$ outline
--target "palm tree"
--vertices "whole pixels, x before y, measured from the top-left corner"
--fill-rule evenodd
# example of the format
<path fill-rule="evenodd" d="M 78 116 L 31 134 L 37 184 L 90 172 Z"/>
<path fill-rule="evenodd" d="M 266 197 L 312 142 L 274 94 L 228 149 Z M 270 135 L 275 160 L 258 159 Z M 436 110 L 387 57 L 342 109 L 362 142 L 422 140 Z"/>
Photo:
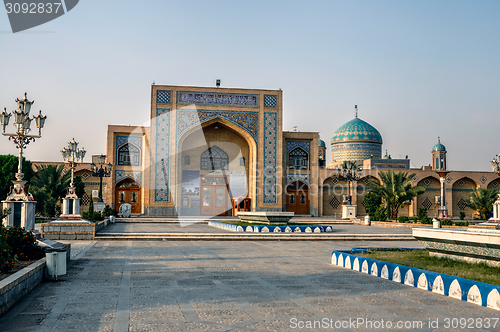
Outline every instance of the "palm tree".
<path fill-rule="evenodd" d="M 412 186 L 412 179 L 415 174 L 408 175 L 408 172 L 400 172 L 396 173 L 391 170 L 386 172 L 380 172 L 379 176 L 382 182 L 380 183 L 374 179 L 370 179 L 370 188 L 369 192 L 382 198 L 386 202 L 387 211 L 391 213 L 391 218 L 397 218 L 399 209 L 403 203 L 410 200 L 425 191 L 425 187 L 422 185 Z"/>
<path fill-rule="evenodd" d="M 29 187 L 29 192 L 31 192 L 38 203 L 36 206 L 36 211 L 48 217 L 52 217 L 58 214 L 56 207 L 56 202 L 65 196 L 70 182 L 70 172 L 64 172 L 64 165 L 42 165 L 40 166 L 36 166 L 37 171 L 31 180 L 31 184 Z"/>
<path fill-rule="evenodd" d="M 54 198 L 59 199 L 64 197 L 69 186 L 71 176 L 70 172 L 64 172 L 64 165 L 43 165 L 39 166 L 36 166 L 37 170 L 31 181 L 32 184 L 40 189 L 44 189 L 49 196 Z"/>
<path fill-rule="evenodd" d="M 492 208 L 498 194 L 499 194 L 499 190 L 495 189 L 487 189 L 477 188 L 472 191 L 469 197 L 470 202 L 466 203 L 467 207 L 471 208 L 479 213 L 481 219 L 487 219 L 487 214 L 492 213 Z"/>

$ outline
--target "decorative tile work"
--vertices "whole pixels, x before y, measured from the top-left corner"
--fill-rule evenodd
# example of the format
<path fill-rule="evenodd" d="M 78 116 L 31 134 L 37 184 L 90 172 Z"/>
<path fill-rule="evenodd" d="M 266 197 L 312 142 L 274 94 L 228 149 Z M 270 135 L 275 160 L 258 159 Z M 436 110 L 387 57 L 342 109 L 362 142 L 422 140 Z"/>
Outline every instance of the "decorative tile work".
<path fill-rule="evenodd" d="M 287 186 L 292 183 L 296 181 L 300 181 L 310 186 L 310 175 L 308 174 L 287 174 L 286 179 L 286 184 Z"/>
<path fill-rule="evenodd" d="M 155 149 L 156 153 L 155 160 L 155 201 L 169 201 L 169 189 L 168 185 L 169 175 L 169 154 L 170 132 L 170 109 L 164 108 L 157 108 L 156 111 L 155 125 L 156 129 L 156 138 Z"/>
<path fill-rule="evenodd" d="M 229 106 L 255 107 L 259 107 L 259 95 L 255 94 L 242 94 L 220 93 L 189 92 L 185 92 L 177 91 L 177 104 L 187 104 L 206 105 Z"/>
<path fill-rule="evenodd" d="M 461 187 L 462 187 L 467 183 L 463 180 L 460 180 L 456 183 Z"/>
<path fill-rule="evenodd" d="M 128 177 L 133 179 L 140 184 L 141 184 L 142 176 L 142 172 L 140 171 L 132 171 L 119 170 L 115 171 L 115 183 L 117 183 L 125 178 L 127 178 Z"/>
<path fill-rule="evenodd" d="M 82 180 L 85 180 L 89 178 L 90 176 L 91 178 L 91 173 L 87 172 L 82 172 L 84 173 L 80 174 L 80 178 L 81 176 Z"/>
<path fill-rule="evenodd" d="M 412 180 L 414 182 L 418 181 L 419 178 L 415 175 Z"/>
<path fill-rule="evenodd" d="M 488 179 L 484 176 L 483 175 L 480 179 L 481 183 L 484 184 L 487 180 Z"/>
<path fill-rule="evenodd" d="M 277 199 L 276 186 L 277 180 L 276 175 L 277 159 L 276 161 L 277 149 L 277 113 L 271 112 L 265 112 L 264 115 L 264 163 L 264 183 L 263 188 L 264 194 L 263 203 L 276 203 Z"/>
<path fill-rule="evenodd" d="M 141 166 L 142 164 L 142 136 L 133 136 L 127 135 L 129 136 L 116 136 L 115 157 L 116 158 L 115 162 L 118 166 L 118 157 L 119 155 L 118 150 L 124 145 L 128 143 L 132 144 L 132 145 L 137 147 L 139 149 L 139 153 L 138 164 L 134 164 L 137 166 Z"/>
<path fill-rule="evenodd" d="M 167 104 L 171 102 L 171 91 L 169 90 L 157 90 L 157 103 L 162 103 Z"/>
<path fill-rule="evenodd" d="M 467 202 L 466 204 L 466 202 L 463 198 L 459 198 L 461 199 L 457 202 L 457 206 L 458 206 L 460 210 L 465 210 Z"/>
<path fill-rule="evenodd" d="M 495 181 L 491 182 L 491 186 L 496 187 L 497 187 L 499 183 L 496 179 Z"/>
<path fill-rule="evenodd" d="M 177 141 L 184 132 L 191 128 L 212 118 L 219 117 L 224 119 L 242 128 L 252 136 L 257 144 L 258 140 L 258 112 L 232 111 L 217 111 L 195 110 L 177 109 L 177 126 L 176 139 Z"/>
<path fill-rule="evenodd" d="M 422 202 L 422 206 L 427 210 L 431 208 L 429 207 L 432 207 L 432 203 L 428 197 Z"/>
<path fill-rule="evenodd" d="M 446 178 L 446 182 L 449 183 L 454 179 L 450 176 L 452 175 L 448 175 Z"/>
<path fill-rule="evenodd" d="M 116 151 L 120 147 L 126 143 L 130 142 L 136 146 L 142 151 L 142 136 L 134 136 L 126 135 L 128 136 L 121 135 L 120 136 L 116 136 Z"/>
<path fill-rule="evenodd" d="M 287 155 L 292 150 L 297 147 L 301 147 L 303 149 L 310 155 L 310 141 L 287 141 L 286 143 Z"/>
<path fill-rule="evenodd" d="M 335 185 L 339 183 L 339 180 L 336 178 L 331 178 L 331 181 L 333 185 Z"/>
<path fill-rule="evenodd" d="M 277 95 L 264 95 L 264 107 L 270 107 L 274 108 L 277 107 Z"/>
<path fill-rule="evenodd" d="M 431 184 L 431 180 L 427 178 L 428 179 L 426 179 L 423 181 L 424 185 L 429 186 Z"/>
<path fill-rule="evenodd" d="M 382 144 L 382 138 L 378 130 L 368 123 L 356 117 L 356 118 L 348 122 L 339 128 L 332 137 L 331 141 L 332 147 L 336 141 L 337 142 L 351 140 L 365 140 L 374 141 Z"/>
<path fill-rule="evenodd" d="M 336 198 L 338 197 L 333 197 L 332 200 L 331 199 L 329 203 L 330 205 L 333 209 L 337 209 L 340 205 L 341 204 L 340 201 Z"/>
<path fill-rule="evenodd" d="M 86 192 L 82 195 L 81 200 L 81 205 L 89 205 L 90 201 L 90 197 L 89 196 Z"/>

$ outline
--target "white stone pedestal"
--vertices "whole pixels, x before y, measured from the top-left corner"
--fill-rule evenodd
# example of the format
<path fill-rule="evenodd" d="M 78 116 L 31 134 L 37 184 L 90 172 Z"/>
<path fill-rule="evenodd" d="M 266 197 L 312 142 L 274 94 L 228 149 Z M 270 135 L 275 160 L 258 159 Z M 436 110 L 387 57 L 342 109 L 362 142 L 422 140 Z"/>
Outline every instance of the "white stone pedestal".
<path fill-rule="evenodd" d="M 355 218 L 356 216 L 356 208 L 358 208 L 354 205 L 343 205 L 342 210 L 342 218 L 345 219 Z"/>
<path fill-rule="evenodd" d="M 66 220 L 80 220 L 83 218 L 80 214 L 80 200 L 76 194 L 75 189 L 76 188 L 70 187 L 66 196 L 63 200 L 62 214 L 60 215 L 59 219 Z"/>
<path fill-rule="evenodd" d="M 2 201 L 3 205 L 3 209 L 11 209 L 11 213 L 2 222 L 4 226 L 19 226 L 32 231 L 34 230 L 35 222 L 35 213 L 36 203 L 28 193 L 27 187 L 25 185 L 27 181 L 21 180 L 12 181 L 14 185 L 6 199 L 7 200 Z"/>

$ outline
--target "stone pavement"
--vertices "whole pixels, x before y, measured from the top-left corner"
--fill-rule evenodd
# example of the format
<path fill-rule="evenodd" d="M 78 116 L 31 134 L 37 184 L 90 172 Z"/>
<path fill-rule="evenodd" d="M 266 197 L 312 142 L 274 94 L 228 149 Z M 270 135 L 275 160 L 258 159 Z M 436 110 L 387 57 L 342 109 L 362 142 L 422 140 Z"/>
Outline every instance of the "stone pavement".
<path fill-rule="evenodd" d="M 467 329 L 446 328 L 445 324 L 453 324 L 453 318 L 472 318 L 486 326 L 487 318 L 491 327 L 498 315 L 496 311 L 353 271 L 330 265 L 330 251 L 362 247 L 421 247 L 417 241 L 376 242 L 358 241 L 327 242 L 231 241 L 93 241 L 78 245 L 82 250 L 68 266 L 68 275 L 58 282 L 45 282 L 0 319 L 0 331 L 188 331 L 386 331 L 373 328 L 391 322 L 394 331 L 471 331 Z M 305 328 L 315 322 L 326 324 L 332 328 Z M 495 328 L 474 328 L 473 331 L 499 331 L 499 323 Z M 429 319 L 439 324 L 438 328 L 429 328 Z M 397 323 L 402 324 L 403 328 L 396 328 Z"/>

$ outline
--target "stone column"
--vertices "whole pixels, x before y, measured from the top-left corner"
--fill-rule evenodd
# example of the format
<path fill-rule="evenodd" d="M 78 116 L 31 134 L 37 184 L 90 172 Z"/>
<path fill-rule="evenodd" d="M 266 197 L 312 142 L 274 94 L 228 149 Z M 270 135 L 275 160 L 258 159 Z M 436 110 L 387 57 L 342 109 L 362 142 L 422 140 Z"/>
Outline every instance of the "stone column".
<path fill-rule="evenodd" d="M 442 219 L 443 218 L 448 218 L 448 211 L 446 205 L 446 193 L 445 182 L 448 171 L 439 171 L 437 172 L 440 177 L 440 206 L 438 212 L 438 218 Z"/>

